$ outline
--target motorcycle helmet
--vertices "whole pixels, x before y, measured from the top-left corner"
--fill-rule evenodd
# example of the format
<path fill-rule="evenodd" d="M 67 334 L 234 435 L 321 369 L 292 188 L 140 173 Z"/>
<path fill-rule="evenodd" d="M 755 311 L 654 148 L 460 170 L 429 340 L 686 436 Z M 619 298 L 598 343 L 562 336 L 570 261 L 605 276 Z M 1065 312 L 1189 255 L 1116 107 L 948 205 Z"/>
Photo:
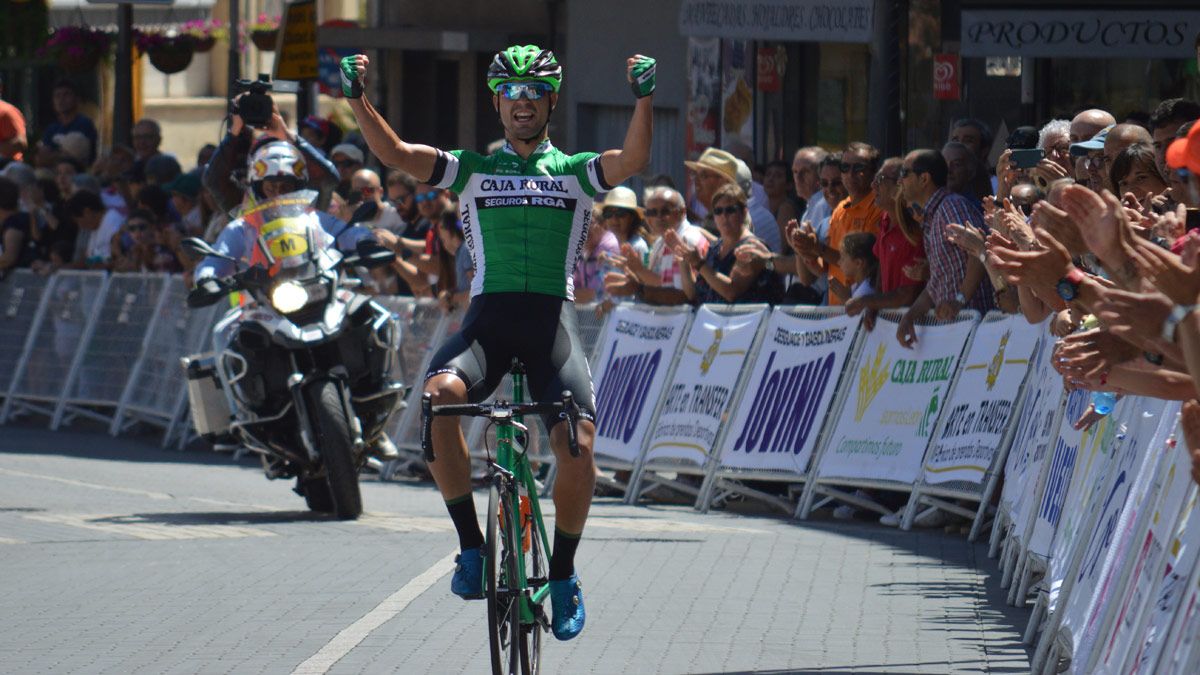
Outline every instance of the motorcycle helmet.
<path fill-rule="evenodd" d="M 522 81 L 539 81 L 550 85 L 555 93 L 559 91 L 562 80 L 562 69 L 552 51 L 542 49 L 535 45 L 513 45 L 496 54 L 487 72 L 487 83 L 490 90 L 495 93 L 499 85 L 507 81 L 517 80 Z"/>
<path fill-rule="evenodd" d="M 303 189 L 308 183 L 308 175 L 306 162 L 297 148 L 288 142 L 277 140 L 273 140 L 260 146 L 252 152 L 248 165 L 247 177 L 256 199 L 260 200 L 264 199 L 263 182 L 269 178 L 282 178 L 289 179 L 294 183 L 287 192 Z"/>

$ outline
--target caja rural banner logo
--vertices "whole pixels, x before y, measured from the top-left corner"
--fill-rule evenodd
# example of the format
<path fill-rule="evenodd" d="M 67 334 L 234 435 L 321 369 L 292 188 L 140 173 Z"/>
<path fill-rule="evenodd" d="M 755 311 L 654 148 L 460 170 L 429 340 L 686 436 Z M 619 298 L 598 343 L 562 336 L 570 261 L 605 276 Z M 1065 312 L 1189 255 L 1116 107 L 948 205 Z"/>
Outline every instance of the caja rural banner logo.
<path fill-rule="evenodd" d="M 891 361 L 883 365 L 883 360 L 886 350 L 885 345 L 880 344 L 873 361 L 869 361 L 860 369 L 855 420 L 860 423 L 866 411 L 886 382 L 891 368 Z"/>

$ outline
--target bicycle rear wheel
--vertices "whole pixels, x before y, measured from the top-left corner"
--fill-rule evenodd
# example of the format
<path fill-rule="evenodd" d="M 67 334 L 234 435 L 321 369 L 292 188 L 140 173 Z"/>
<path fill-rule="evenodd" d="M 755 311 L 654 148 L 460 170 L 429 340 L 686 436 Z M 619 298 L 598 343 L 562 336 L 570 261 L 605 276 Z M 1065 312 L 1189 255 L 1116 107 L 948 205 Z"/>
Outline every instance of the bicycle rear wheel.
<path fill-rule="evenodd" d="M 520 672 L 522 633 L 520 622 L 518 595 L 510 590 L 515 584 L 517 565 L 516 555 L 520 550 L 520 541 L 514 535 L 517 518 L 504 507 L 508 498 L 494 483 L 489 490 L 488 511 L 485 538 L 485 580 L 488 610 L 489 640 L 492 671 L 495 675 L 514 675 Z M 504 528 L 500 528 L 500 520 L 504 518 Z"/>

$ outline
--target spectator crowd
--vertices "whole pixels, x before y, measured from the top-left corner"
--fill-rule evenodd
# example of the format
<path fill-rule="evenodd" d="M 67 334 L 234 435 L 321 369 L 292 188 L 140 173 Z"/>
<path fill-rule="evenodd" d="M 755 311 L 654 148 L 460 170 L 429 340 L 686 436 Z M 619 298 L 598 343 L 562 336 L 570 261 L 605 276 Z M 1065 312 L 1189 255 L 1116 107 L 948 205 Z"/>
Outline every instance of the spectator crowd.
<path fill-rule="evenodd" d="M 715 147 L 686 163 L 688 185 L 674 185 L 667 175 L 647 179 L 642 194 L 621 186 L 598 198 L 574 278 L 576 300 L 606 309 L 619 300 L 654 304 L 747 303 L 842 305 L 873 329 L 880 310 L 905 308 L 895 331 L 900 344 L 913 347 L 921 320 L 951 320 L 963 309 L 1017 313 L 1060 338 L 1055 363 L 1068 388 L 1182 400 L 1189 448 L 1200 444 L 1200 256 L 1200 114 L 1200 103 L 1171 98 L 1143 116 L 1093 109 L 1012 131 L 1003 141 L 981 120 L 963 118 L 950 125 L 944 145 L 889 158 L 866 142 L 852 141 L 839 150 L 811 146 L 765 166 Z M 242 199 L 242 186 L 222 178 L 235 173 L 256 132 L 232 127 L 233 143 L 207 146 L 188 164 L 161 151 L 162 131 L 154 120 L 142 119 L 133 127 L 132 146 L 117 145 L 99 152 L 96 127 L 79 109 L 79 91 L 65 79 L 53 85 L 54 119 L 34 137 L 15 108 L 0 100 L 0 275 L 24 266 L 45 274 L 63 268 L 187 273 L 191 264 L 179 245 L 186 236 L 214 241 Z M 310 159 L 310 183 L 320 194 L 319 207 L 345 220 L 364 213 L 367 226 L 389 230 L 401 240 L 401 256 L 364 280 L 370 292 L 434 298 L 448 311 L 469 301 L 472 272 L 456 195 L 395 170 L 378 173 L 360 138 L 322 117 L 307 117 L 291 132 L 277 113 L 265 133 L 294 141 Z M 1081 427 L 1095 422 L 1107 408 L 1094 405 L 1077 422 Z M 230 171 L 204 171 L 211 162 Z"/>

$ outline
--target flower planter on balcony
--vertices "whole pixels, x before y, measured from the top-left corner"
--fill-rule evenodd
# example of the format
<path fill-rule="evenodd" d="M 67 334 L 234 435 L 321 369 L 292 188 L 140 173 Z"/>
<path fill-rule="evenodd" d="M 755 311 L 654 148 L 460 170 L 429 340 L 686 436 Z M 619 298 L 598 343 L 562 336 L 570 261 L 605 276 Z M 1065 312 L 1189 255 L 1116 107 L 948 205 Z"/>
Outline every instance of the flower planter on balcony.
<path fill-rule="evenodd" d="M 277 39 L 278 29 L 270 29 L 268 30 L 258 29 L 252 31 L 250 35 L 252 41 L 258 49 L 265 51 L 274 51 Z"/>

